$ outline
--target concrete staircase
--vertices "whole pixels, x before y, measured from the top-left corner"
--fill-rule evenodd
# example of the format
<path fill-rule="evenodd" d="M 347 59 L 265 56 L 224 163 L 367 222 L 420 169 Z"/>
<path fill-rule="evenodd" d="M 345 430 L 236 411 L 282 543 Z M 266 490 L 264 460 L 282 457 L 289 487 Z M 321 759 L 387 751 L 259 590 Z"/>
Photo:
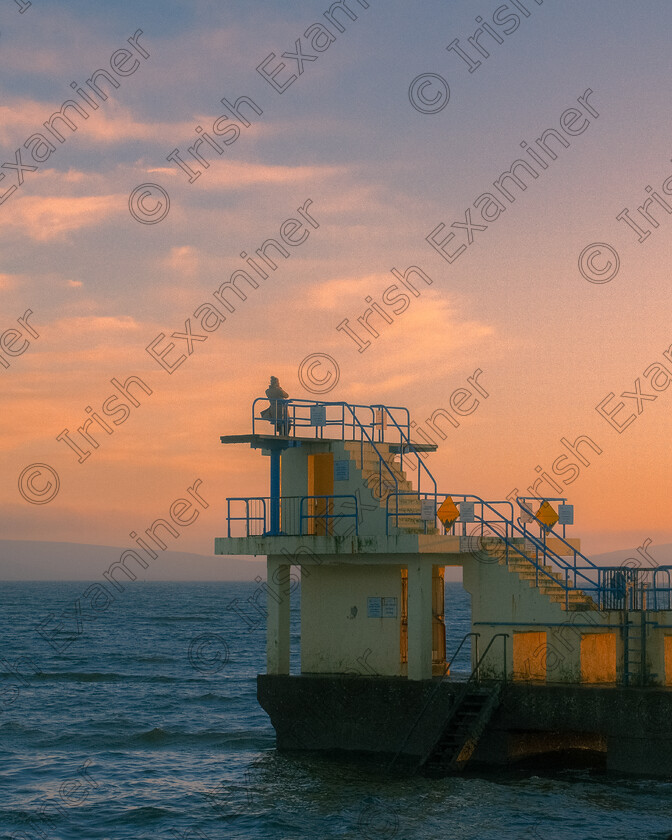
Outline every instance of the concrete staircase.
<path fill-rule="evenodd" d="M 508 571 L 512 574 L 516 574 L 521 581 L 527 581 L 529 585 L 545 596 L 552 602 L 558 603 L 563 610 L 578 611 L 597 610 L 598 606 L 591 597 L 587 595 L 579 589 L 571 589 L 568 593 L 560 582 L 564 583 L 564 575 L 554 570 L 552 566 L 544 564 L 537 569 L 531 561 L 511 550 L 509 558 Z M 505 559 L 499 559 L 499 565 L 506 565 Z"/>
<path fill-rule="evenodd" d="M 363 447 L 358 441 L 345 441 L 344 447 L 350 458 L 361 473 L 363 482 L 371 491 L 373 496 L 384 510 L 386 509 L 387 497 L 396 492 L 417 494 L 410 496 L 400 496 L 398 500 L 399 517 L 397 526 L 402 532 L 409 533 L 437 534 L 438 530 L 433 523 L 425 523 L 420 519 L 421 505 L 420 498 L 406 474 L 394 460 L 394 454 L 390 450 L 390 444 L 376 443 L 377 452 L 370 443 L 364 442 Z M 390 500 L 390 511 L 397 510 L 396 500 Z M 389 470 L 385 466 L 381 466 L 378 451 L 382 456 Z M 390 524 L 397 525 L 393 518 Z M 393 475 L 397 482 L 395 487 Z"/>

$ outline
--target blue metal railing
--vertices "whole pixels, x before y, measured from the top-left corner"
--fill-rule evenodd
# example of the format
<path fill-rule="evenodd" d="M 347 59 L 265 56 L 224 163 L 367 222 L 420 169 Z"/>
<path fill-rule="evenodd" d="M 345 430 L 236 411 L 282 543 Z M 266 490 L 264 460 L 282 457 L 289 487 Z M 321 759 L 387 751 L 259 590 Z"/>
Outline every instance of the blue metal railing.
<path fill-rule="evenodd" d="M 375 410 L 381 407 L 349 403 L 298 399 L 276 400 L 270 401 L 265 397 L 257 397 L 252 403 L 252 434 L 267 434 L 298 439 L 305 438 L 330 439 L 330 432 L 334 432 L 332 439 L 361 440 L 363 430 L 367 439 L 385 442 L 385 423 L 381 414 Z M 410 438 L 410 417 L 407 409 L 402 407 L 386 407 L 388 415 L 395 418 L 394 428 L 405 432 L 406 438 Z M 258 407 L 259 402 L 263 404 L 265 410 L 270 407 L 274 409 L 272 417 L 263 417 L 262 412 Z M 398 417 L 391 412 L 399 412 L 402 416 Z"/>
<path fill-rule="evenodd" d="M 550 529 L 538 518 L 532 509 L 531 504 L 536 504 L 540 505 L 544 502 L 556 502 L 560 504 L 567 504 L 567 497 L 516 497 L 516 501 L 520 509 L 526 513 L 530 519 L 526 520 L 518 519 L 525 524 L 534 521 L 538 523 L 542 534 L 552 530 L 555 536 L 559 536 L 554 526 Z M 564 523 L 562 525 L 562 537 L 566 537 L 566 527 Z"/>
<path fill-rule="evenodd" d="M 400 502 L 391 496 L 387 498 L 386 509 L 387 534 L 391 524 L 403 529 L 405 519 L 417 520 L 420 516 L 419 506 L 423 499 L 433 499 L 435 511 L 443 500 L 450 496 L 455 503 L 474 502 L 473 515 L 468 520 L 461 516 L 444 531 L 457 536 L 477 538 L 477 544 L 472 551 L 491 560 L 501 561 L 507 565 L 513 560 L 525 559 L 535 571 L 534 583 L 556 589 L 564 595 L 565 606 L 569 605 L 571 592 L 579 592 L 592 598 L 595 607 L 603 610 L 624 609 L 635 610 L 672 609 L 672 567 L 642 568 L 631 568 L 623 566 L 599 566 L 579 551 L 563 536 L 551 530 L 547 533 L 568 550 L 566 556 L 551 548 L 543 537 L 537 537 L 522 523 L 518 524 L 514 519 L 514 508 L 510 501 L 486 501 L 472 494 L 438 493 L 398 493 L 399 497 L 417 499 L 419 504 L 412 510 L 399 510 Z M 471 534 L 466 534 L 469 523 L 476 525 Z M 506 513 L 498 508 L 505 507 Z"/>
<path fill-rule="evenodd" d="M 351 440 L 360 443 L 360 457 L 364 462 L 364 444 L 368 443 L 378 458 L 378 495 L 380 500 L 391 493 L 399 494 L 398 476 L 377 444 L 387 443 L 399 446 L 402 472 L 404 455 L 412 454 L 418 462 L 418 485 L 423 472 L 429 477 L 435 493 L 437 488 L 435 480 L 410 439 L 411 423 L 408 409 L 400 406 L 350 404 L 342 401 L 326 401 L 295 399 L 269 401 L 267 397 L 258 397 L 252 403 L 252 433 L 270 433 L 274 436 L 298 440 L 303 438 Z M 263 413 L 258 407 L 259 402 L 265 406 Z M 267 412 L 268 407 L 272 408 L 271 417 Z M 258 426 L 263 419 L 264 426 Z"/>
<path fill-rule="evenodd" d="M 474 511 L 474 520 L 483 525 L 487 525 L 491 522 L 509 524 L 513 530 L 513 504 L 507 500 L 488 502 L 472 494 L 454 494 L 422 491 L 424 492 L 403 492 L 395 494 L 400 498 L 407 497 L 417 499 L 421 506 L 422 500 L 434 500 L 434 506 L 435 514 L 430 525 L 435 526 L 437 521 L 436 512 L 444 500 L 450 496 L 456 503 L 471 501 L 480 506 L 481 512 L 479 517 Z M 419 509 L 415 511 L 399 511 L 399 504 L 392 494 L 387 498 L 386 515 L 387 524 L 386 533 L 389 534 L 390 520 L 394 519 L 394 526 L 403 528 L 403 518 L 412 518 L 417 519 L 421 516 Z M 458 519 L 451 529 L 454 534 L 457 523 L 463 525 L 463 536 L 467 536 L 466 528 L 468 523 L 463 519 Z M 503 505 L 511 511 L 508 518 L 495 508 L 495 505 Z M 491 514 L 487 519 L 484 514 L 488 510 Z M 394 508 L 390 511 L 390 500 Z M 439 522 L 440 527 L 443 527 L 443 523 Z"/>
<path fill-rule="evenodd" d="M 382 405 L 372 407 L 380 412 L 381 420 L 381 427 L 385 426 L 384 418 L 388 417 L 393 426 L 397 429 L 400 437 L 401 448 L 400 461 L 400 467 L 403 472 L 403 459 L 406 452 L 411 452 L 416 456 L 418 467 L 418 493 L 421 489 L 421 478 L 422 470 L 424 470 L 432 484 L 434 493 L 438 492 L 436 481 L 410 440 L 410 416 L 407 409 L 403 409 L 400 407 L 387 407 Z M 396 410 L 406 411 L 406 431 L 400 426 L 392 413 Z"/>
<path fill-rule="evenodd" d="M 309 523 L 314 521 L 316 526 L 320 523 L 324 523 L 325 534 L 332 535 L 335 523 L 343 519 L 354 518 L 355 535 L 358 535 L 358 518 L 357 497 L 353 494 L 340 494 L 338 495 L 322 495 L 301 497 L 300 504 L 300 512 L 299 529 L 300 535 L 317 531 L 317 526 L 313 531 Z M 337 499 L 354 499 L 354 513 L 333 512 L 332 502 Z M 323 499 L 324 505 L 314 505 L 315 513 L 304 513 L 304 508 L 307 503 L 315 502 Z M 308 521 L 309 529 L 304 533 L 304 520 Z"/>
<path fill-rule="evenodd" d="M 278 535 L 285 536 L 305 536 L 314 534 L 317 529 L 314 524 L 320 521 L 324 523 L 325 533 L 334 534 L 337 523 L 343 520 L 354 519 L 354 534 L 358 535 L 359 511 L 357 497 L 353 494 L 339 494 L 337 495 L 280 497 L 280 527 Z M 237 536 L 256 536 L 271 535 L 271 497 L 232 497 L 227 500 L 228 537 Z M 232 534 L 232 523 L 243 523 L 242 534 Z M 340 500 L 348 500 L 347 506 L 342 504 Z M 313 502 L 313 512 L 308 511 Z M 323 504 L 317 504 L 321 499 Z"/>
<path fill-rule="evenodd" d="M 261 523 L 258 533 L 264 533 L 267 515 L 266 510 L 266 504 L 267 498 L 259 497 L 232 497 L 227 499 L 227 517 L 228 529 L 227 534 L 230 539 L 231 535 L 231 526 L 232 522 L 240 521 L 245 522 L 245 536 L 255 535 L 253 526 L 253 533 L 250 532 L 251 523 L 257 522 Z M 243 503 L 245 506 L 245 516 L 232 516 L 231 511 L 231 503 Z M 256 502 L 260 504 L 256 506 L 257 510 L 261 509 L 261 513 L 256 513 L 250 514 L 250 504 Z"/>
<path fill-rule="evenodd" d="M 568 548 L 574 560 L 575 569 L 577 565 L 577 558 L 580 557 L 585 566 L 596 569 L 599 567 L 596 564 L 568 542 L 565 536 L 565 527 L 563 524 L 563 533 L 560 534 L 552 528 L 548 528 L 544 523 L 539 520 L 530 508 L 525 504 L 530 499 L 523 497 L 516 498 L 516 500 L 520 508 L 533 517 L 533 518 L 540 526 L 541 531 L 540 535 L 541 541 L 546 542 L 546 538 L 551 535 L 558 540 Z M 523 531 L 532 539 L 539 541 L 539 538 L 531 534 L 527 527 L 528 523 L 519 519 Z M 555 501 L 565 502 L 567 499 L 547 497 L 549 498 L 539 499 L 539 502 L 546 501 L 550 502 Z"/>

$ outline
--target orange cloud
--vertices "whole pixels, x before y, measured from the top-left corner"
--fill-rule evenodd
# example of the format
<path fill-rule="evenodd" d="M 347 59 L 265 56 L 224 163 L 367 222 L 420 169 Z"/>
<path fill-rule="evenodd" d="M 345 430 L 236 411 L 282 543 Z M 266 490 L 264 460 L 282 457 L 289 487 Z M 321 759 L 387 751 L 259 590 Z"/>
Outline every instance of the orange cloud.
<path fill-rule="evenodd" d="M 34 196 L 17 197 L 10 213 L 6 216 L 5 225 L 23 231 L 31 238 L 37 241 L 47 241 L 62 238 L 68 233 L 83 228 L 97 225 L 113 215 L 127 209 L 127 197 L 119 195 L 79 196 L 71 196 L 65 197 L 53 195 L 40 197 Z"/>

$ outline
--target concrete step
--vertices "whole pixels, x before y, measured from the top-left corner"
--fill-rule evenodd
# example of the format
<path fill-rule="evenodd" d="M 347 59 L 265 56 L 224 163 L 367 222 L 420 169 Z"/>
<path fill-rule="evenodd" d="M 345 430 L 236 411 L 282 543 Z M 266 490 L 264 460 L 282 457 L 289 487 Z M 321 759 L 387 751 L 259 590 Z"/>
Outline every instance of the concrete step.
<path fill-rule="evenodd" d="M 415 492 L 411 482 L 403 477 L 395 476 L 397 482 L 398 492 L 402 493 Z M 367 486 L 371 487 L 378 484 L 381 478 L 377 470 L 374 472 L 361 474 Z M 394 480 L 391 475 L 383 473 L 382 478 L 382 485 L 394 487 L 395 485 Z"/>
<path fill-rule="evenodd" d="M 396 478 L 399 483 L 406 482 L 410 483 L 406 473 L 396 469 L 389 471 L 383 465 L 382 470 L 379 470 L 379 466 L 378 463 L 364 466 L 364 468 L 358 465 L 356 466 L 362 473 L 365 478 L 372 476 L 377 477 L 382 474 L 383 480 L 392 481 L 392 475 Z"/>
<path fill-rule="evenodd" d="M 537 568 L 532 562 L 527 561 L 516 558 L 513 559 L 509 558 L 509 563 L 508 565 L 511 570 L 518 572 L 527 572 L 529 571 L 536 572 Z M 549 573 L 557 571 L 550 565 L 546 564 L 542 565 L 540 563 L 539 569 Z"/>
<path fill-rule="evenodd" d="M 565 600 L 566 595 L 565 590 L 557 590 L 547 591 L 539 590 L 553 601 Z M 584 593 L 578 590 L 569 590 L 567 597 L 569 601 L 577 601 L 584 600 L 588 597 Z"/>
<path fill-rule="evenodd" d="M 397 510 L 397 503 L 399 512 L 409 512 L 414 511 L 420 514 L 421 506 L 420 500 L 416 497 L 403 497 L 399 497 L 398 502 L 396 498 L 392 497 L 390 501 L 390 512 Z"/>
<path fill-rule="evenodd" d="M 525 571 L 519 571 L 518 574 L 521 580 L 528 580 L 534 582 L 538 581 L 540 585 L 556 582 L 564 582 L 564 576 L 553 572 L 539 572 L 538 575 L 535 571 L 531 572 Z"/>

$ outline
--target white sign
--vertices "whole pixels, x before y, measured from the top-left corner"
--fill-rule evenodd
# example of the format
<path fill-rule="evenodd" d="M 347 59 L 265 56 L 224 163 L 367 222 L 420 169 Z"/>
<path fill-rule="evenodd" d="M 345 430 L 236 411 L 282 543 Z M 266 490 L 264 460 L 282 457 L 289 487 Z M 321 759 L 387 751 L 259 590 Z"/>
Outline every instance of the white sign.
<path fill-rule="evenodd" d="M 382 597 L 382 618 L 397 618 L 398 611 L 397 608 L 397 597 Z"/>
<path fill-rule="evenodd" d="M 310 407 L 310 426 L 322 426 L 326 425 L 326 405 L 314 405 Z"/>
<path fill-rule="evenodd" d="M 349 481 L 349 468 L 350 460 L 338 460 L 334 462 L 334 481 Z"/>
<path fill-rule="evenodd" d="M 569 504 L 559 504 L 558 509 L 558 524 L 565 525 L 570 525 L 574 524 L 574 506 Z"/>
<path fill-rule="evenodd" d="M 421 499 L 421 506 L 420 519 L 423 521 L 434 521 L 436 517 L 436 501 L 433 499 Z"/>
<path fill-rule="evenodd" d="M 534 518 L 532 511 L 525 506 L 520 505 L 520 519 L 525 523 L 533 522 Z"/>
<path fill-rule="evenodd" d="M 367 618 L 382 618 L 382 597 L 367 597 Z"/>
<path fill-rule="evenodd" d="M 460 503 L 459 508 L 460 513 L 459 520 L 465 523 L 470 523 L 475 522 L 475 502 L 471 501 L 464 501 Z"/>

